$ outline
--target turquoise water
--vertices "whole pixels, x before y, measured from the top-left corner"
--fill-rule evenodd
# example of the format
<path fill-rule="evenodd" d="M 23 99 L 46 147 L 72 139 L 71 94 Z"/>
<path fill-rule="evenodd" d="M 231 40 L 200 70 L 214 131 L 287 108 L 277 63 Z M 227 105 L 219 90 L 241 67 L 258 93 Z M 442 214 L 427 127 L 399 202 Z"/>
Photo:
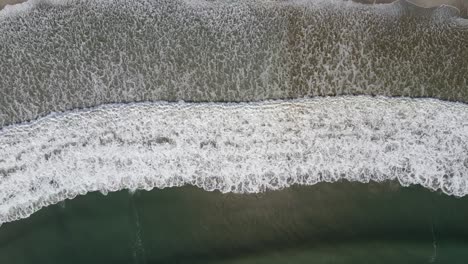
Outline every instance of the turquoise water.
<path fill-rule="evenodd" d="M 139 191 L 133 194 L 126 191 L 111 193 L 106 196 L 96 193 L 90 194 L 43 209 L 29 218 L 5 224 L 0 229 L 0 263 L 236 263 L 321 263 L 463 263 L 468 257 L 468 225 L 468 198 L 455 198 L 418 187 L 401 188 L 398 183 L 364 184 L 342 182 L 333 184 L 323 183 L 307 187 L 292 187 L 284 190 L 257 194 L 222 194 L 218 192 L 208 192 L 192 187 L 171 188 L 147 192 Z"/>

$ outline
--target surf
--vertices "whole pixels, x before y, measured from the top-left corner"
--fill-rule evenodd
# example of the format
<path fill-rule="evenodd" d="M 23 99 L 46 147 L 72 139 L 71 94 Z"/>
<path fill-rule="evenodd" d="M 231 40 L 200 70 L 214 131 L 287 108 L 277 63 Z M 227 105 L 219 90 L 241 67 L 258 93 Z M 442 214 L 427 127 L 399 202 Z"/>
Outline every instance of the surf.
<path fill-rule="evenodd" d="M 397 180 L 402 186 L 419 185 L 432 190 L 459 197 L 468 194 L 468 105 L 431 99 L 419 99 L 355 96 L 243 103 L 174 103 L 164 102 L 103 105 L 99 107 L 53 114 L 29 123 L 5 127 L 0 132 L 0 222 L 8 222 L 27 217 L 43 207 L 90 192 L 99 191 L 105 194 L 123 189 L 136 190 L 147 190 L 189 185 L 196 186 L 205 190 L 238 193 L 257 193 L 285 188 L 294 185 L 313 185 L 320 182 L 352 181 L 361 182 Z"/>

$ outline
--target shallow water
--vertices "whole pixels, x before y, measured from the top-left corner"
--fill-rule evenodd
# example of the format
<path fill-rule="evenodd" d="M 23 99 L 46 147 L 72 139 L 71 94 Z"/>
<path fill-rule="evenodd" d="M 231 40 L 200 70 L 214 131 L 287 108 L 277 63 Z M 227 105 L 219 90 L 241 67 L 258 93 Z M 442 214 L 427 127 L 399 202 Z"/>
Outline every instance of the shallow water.
<path fill-rule="evenodd" d="M 125 1 L 39 1 L 20 5 L 0 13 L 0 108 L 0 126 L 33 119 L 49 113 L 110 103 L 144 101 L 253 101 L 331 95 L 356 94 L 442 98 L 442 99 L 468 102 L 468 20 L 460 18 L 457 10 L 450 7 L 424 10 L 404 1 L 383 5 L 364 5 L 339 0 L 281 1 L 147 1 L 143 0 Z"/>
<path fill-rule="evenodd" d="M 403 188 L 397 183 L 374 184 L 342 183 L 323 183 L 307 187 L 293 187 L 282 190 L 255 195 L 225 194 L 204 191 L 193 187 L 171 188 L 131 194 L 126 191 L 114 193 L 104 196 L 95 192 L 45 209 L 25 220 L 4 224 L 0 229 L 0 262 L 5 263 L 151 263 L 311 263 L 361 263 L 369 261 L 383 263 L 462 263 L 468 256 L 467 226 L 468 212 L 468 198 L 454 198 L 417 187 Z"/>

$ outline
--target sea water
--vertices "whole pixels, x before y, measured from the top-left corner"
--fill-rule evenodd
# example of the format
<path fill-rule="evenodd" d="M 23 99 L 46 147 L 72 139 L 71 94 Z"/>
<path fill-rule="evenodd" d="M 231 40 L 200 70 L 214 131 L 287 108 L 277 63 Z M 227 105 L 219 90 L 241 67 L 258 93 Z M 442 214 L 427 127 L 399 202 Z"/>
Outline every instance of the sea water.
<path fill-rule="evenodd" d="M 33 0 L 0 10 L 0 224 L 0 261 L 7 263 L 353 263 L 375 262 L 400 263 L 464 263 L 468 252 L 466 223 L 468 158 L 468 22 L 450 5 L 427 9 L 402 1 L 381 5 L 365 5 L 339 0 L 277 1 L 118 1 L 47 1 Z"/>

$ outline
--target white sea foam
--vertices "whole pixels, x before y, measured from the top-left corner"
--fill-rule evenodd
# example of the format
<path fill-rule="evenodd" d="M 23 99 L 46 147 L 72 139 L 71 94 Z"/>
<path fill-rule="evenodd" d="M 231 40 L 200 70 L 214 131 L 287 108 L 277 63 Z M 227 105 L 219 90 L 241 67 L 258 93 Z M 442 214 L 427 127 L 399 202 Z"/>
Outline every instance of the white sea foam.
<path fill-rule="evenodd" d="M 43 207 L 93 191 L 110 192 L 126 189 L 150 189 L 186 185 L 194 185 L 209 191 L 218 190 L 222 192 L 253 193 L 284 188 L 294 184 L 311 185 L 320 182 L 334 182 L 340 180 L 364 182 L 396 179 L 404 186 L 416 184 L 451 195 L 462 196 L 468 194 L 468 105 L 431 99 L 411 99 L 376 97 L 336 97 L 299 100 L 233 104 L 214 103 L 206 104 L 176 103 L 143 103 L 124 105 L 107 105 L 96 108 L 51 115 L 30 123 L 7 127 L 0 131 L 0 223 L 24 218 Z"/>

